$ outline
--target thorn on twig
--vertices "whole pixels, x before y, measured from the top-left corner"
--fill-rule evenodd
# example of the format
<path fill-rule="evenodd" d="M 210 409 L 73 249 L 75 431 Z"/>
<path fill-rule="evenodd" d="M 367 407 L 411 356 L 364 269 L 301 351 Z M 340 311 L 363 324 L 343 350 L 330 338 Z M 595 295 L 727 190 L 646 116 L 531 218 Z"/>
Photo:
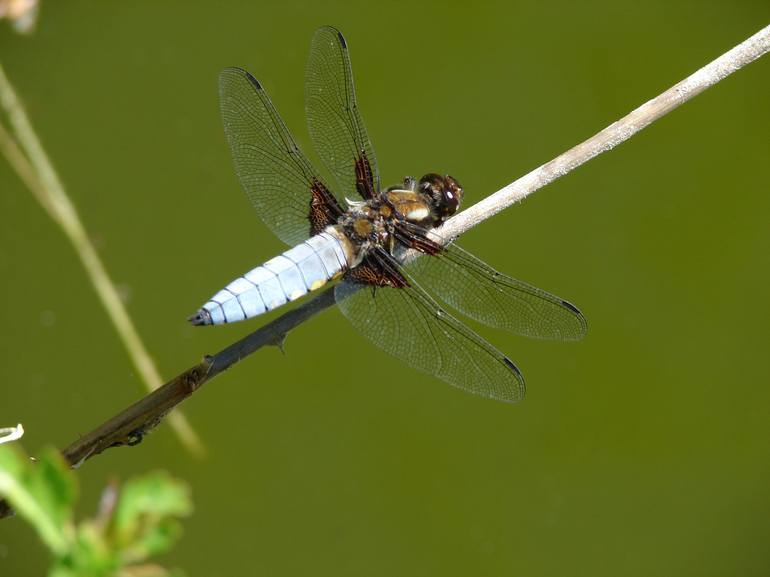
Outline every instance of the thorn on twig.
<path fill-rule="evenodd" d="M 269 345 L 277 347 L 281 352 L 284 356 L 286 353 L 284 348 L 284 344 L 286 340 L 287 334 L 284 332 L 277 335 L 268 341 Z"/>

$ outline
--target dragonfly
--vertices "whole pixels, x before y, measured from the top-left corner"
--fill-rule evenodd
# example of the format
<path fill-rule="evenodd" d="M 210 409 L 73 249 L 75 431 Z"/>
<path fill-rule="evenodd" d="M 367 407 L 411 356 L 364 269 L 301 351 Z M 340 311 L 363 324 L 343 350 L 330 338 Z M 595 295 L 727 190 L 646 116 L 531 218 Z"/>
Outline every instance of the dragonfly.
<path fill-rule="evenodd" d="M 314 32 L 306 71 L 305 96 L 307 122 L 312 144 L 337 185 L 331 188 L 299 148 L 261 84 L 251 74 L 240 68 L 226 68 L 219 77 L 220 110 L 235 169 L 247 196 L 268 228 L 292 248 L 240 276 L 210 298 L 189 320 L 195 325 L 217 325 L 244 320 L 278 308 L 332 282 L 336 305 L 355 328 L 377 346 L 415 368 L 439 378 L 467 392 L 507 402 L 517 402 L 526 395 L 523 375 L 510 359 L 449 311 L 448 307 L 480 323 L 534 338 L 577 340 L 585 335 L 587 323 L 580 311 L 568 301 L 503 274 L 440 235 L 442 224 L 458 210 L 465 191 L 454 177 L 433 172 L 381 190 L 376 157 L 357 103 L 347 42 L 338 30 L 327 25 Z"/>

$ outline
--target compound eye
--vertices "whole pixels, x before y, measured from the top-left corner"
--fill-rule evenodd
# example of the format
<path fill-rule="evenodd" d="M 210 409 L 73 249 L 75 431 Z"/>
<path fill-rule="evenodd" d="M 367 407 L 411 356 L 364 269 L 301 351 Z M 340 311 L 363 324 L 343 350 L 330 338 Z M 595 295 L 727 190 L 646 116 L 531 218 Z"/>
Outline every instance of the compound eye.
<path fill-rule="evenodd" d="M 450 188 L 446 188 L 443 192 L 443 202 L 444 208 L 443 212 L 446 216 L 450 216 L 454 214 L 459 206 L 459 198 L 457 194 Z"/>
<path fill-rule="evenodd" d="M 429 194 L 434 195 L 443 189 L 444 185 L 444 180 L 441 175 L 434 173 L 429 173 L 422 177 L 419 182 L 419 189 L 424 192 Z"/>
<path fill-rule="evenodd" d="M 434 213 L 438 221 L 442 222 L 454 214 L 457 210 L 462 199 L 463 189 L 455 179 L 448 175 L 444 176 L 434 173 L 429 173 L 422 177 L 419 184 L 419 189 L 430 197 Z"/>
<path fill-rule="evenodd" d="M 459 183 L 452 177 L 448 175 L 444 176 L 443 200 L 445 217 L 453 215 L 459 207 L 463 194 L 463 190 Z"/>

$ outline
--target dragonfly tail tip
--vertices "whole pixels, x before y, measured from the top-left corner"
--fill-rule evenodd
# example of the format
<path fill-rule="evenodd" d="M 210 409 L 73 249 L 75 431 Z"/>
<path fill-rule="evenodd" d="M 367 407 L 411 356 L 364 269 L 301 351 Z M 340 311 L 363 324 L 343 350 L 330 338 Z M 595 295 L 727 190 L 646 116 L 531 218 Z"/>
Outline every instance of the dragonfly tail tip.
<path fill-rule="evenodd" d="M 208 325 L 213 324 L 211 316 L 209 312 L 205 309 L 199 309 L 196 313 L 188 318 L 188 320 L 191 324 L 195 326 Z"/>

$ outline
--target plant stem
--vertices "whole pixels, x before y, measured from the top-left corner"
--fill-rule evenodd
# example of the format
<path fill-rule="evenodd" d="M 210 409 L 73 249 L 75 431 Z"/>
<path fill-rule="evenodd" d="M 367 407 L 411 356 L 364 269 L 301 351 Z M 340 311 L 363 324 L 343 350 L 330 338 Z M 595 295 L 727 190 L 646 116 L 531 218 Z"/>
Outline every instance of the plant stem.
<path fill-rule="evenodd" d="M 71 243 L 132 362 L 140 377 L 150 391 L 157 389 L 163 382 L 156 366 L 139 335 L 103 263 L 90 239 L 73 203 L 69 197 L 32 126 L 15 90 L 0 64 L 0 100 L 17 138 L 12 137 L 0 124 L 0 147 L 11 165 L 52 219 L 60 226 Z M 184 445 L 195 454 L 203 454 L 203 447 L 195 432 L 181 413 L 171 415 L 172 426 Z"/>
<path fill-rule="evenodd" d="M 474 226 L 568 173 L 594 157 L 613 148 L 631 137 L 655 121 L 736 71 L 770 51 L 770 29 L 769 25 L 661 94 L 645 103 L 592 137 L 532 171 L 448 220 L 441 229 L 441 234 L 448 240 L 455 238 Z"/>

